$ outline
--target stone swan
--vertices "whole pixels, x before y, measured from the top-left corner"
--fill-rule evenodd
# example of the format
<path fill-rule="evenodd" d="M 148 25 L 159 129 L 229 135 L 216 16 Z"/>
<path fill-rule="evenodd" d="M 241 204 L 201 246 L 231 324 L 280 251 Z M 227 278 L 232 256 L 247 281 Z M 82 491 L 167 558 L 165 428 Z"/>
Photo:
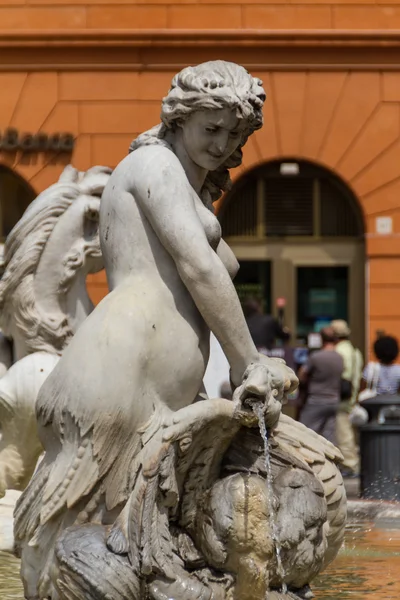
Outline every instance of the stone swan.
<path fill-rule="evenodd" d="M 39 195 L 29 206 L 20 220 L 7 237 L 4 252 L 4 271 L 0 286 L 0 319 L 3 332 L 12 342 L 15 362 L 0 381 L 0 499 L 8 489 L 23 490 L 33 473 L 39 456 L 43 450 L 37 434 L 35 410 L 36 397 L 43 382 L 59 360 L 61 353 L 80 324 L 93 309 L 86 287 L 86 275 L 103 269 L 99 240 L 98 223 L 100 197 L 111 171 L 104 167 L 97 167 L 81 173 L 69 164 L 64 170 L 58 181 Z"/>
<path fill-rule="evenodd" d="M 183 600 L 264 599 L 268 590 L 278 598 L 309 598 L 309 582 L 338 551 L 345 521 L 345 495 L 337 465 L 341 455 L 332 445 L 280 414 L 282 401 L 298 385 L 294 373 L 281 361 L 260 355 L 253 344 L 232 281 L 239 265 L 223 239 L 211 205 L 230 184 L 229 168 L 240 165 L 246 139 L 262 125 L 262 109 L 265 98 L 262 82 L 234 63 L 215 61 L 182 70 L 173 80 L 170 91 L 162 103 L 161 124 L 138 137 L 131 146 L 129 155 L 116 167 L 104 191 L 100 209 L 100 239 L 110 291 L 81 326 L 39 392 L 37 410 L 39 435 L 46 454 L 17 504 L 15 515 L 16 552 L 21 558 L 21 572 L 26 599 L 77 600 Z M 233 400 L 203 398 L 201 391 L 209 350 L 210 330 L 215 334 L 230 364 Z M 274 501 L 267 499 L 263 441 L 257 427 L 256 407 L 268 431 Z M 278 570 L 275 534 L 271 526 L 273 511 L 280 538 L 284 575 Z"/>

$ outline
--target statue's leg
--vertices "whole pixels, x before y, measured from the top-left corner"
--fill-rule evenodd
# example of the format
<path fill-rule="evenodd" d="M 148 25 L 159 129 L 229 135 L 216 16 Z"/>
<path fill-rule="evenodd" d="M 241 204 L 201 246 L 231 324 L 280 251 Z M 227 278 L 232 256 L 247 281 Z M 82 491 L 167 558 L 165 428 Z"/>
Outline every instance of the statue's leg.
<path fill-rule="evenodd" d="M 50 574 L 55 589 L 62 600 L 107 600 L 111 598 L 115 600 L 138 600 L 142 597 L 141 592 L 141 584 L 127 556 L 116 555 L 106 547 L 107 528 L 103 526 L 94 524 L 68 527 L 60 536 L 57 541 L 54 564 Z"/>

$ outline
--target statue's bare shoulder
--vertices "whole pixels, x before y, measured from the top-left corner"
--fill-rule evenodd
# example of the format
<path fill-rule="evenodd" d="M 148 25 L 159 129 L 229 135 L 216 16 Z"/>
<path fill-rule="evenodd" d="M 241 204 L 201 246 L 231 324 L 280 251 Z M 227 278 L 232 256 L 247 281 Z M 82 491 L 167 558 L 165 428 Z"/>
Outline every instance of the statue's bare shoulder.
<path fill-rule="evenodd" d="M 176 260 L 184 259 L 185 263 L 197 264 L 199 260 L 199 253 L 203 256 L 207 256 L 211 251 L 204 229 L 196 209 L 196 203 L 201 202 L 198 195 L 190 184 L 183 168 L 177 156 L 169 149 L 160 145 L 153 145 L 140 147 L 125 158 L 113 174 L 108 186 L 108 202 L 112 202 L 112 189 L 114 185 L 120 189 L 123 194 L 128 194 L 139 205 L 164 247 Z M 192 244 L 195 238 L 197 244 Z"/>
<path fill-rule="evenodd" d="M 189 184 L 184 170 L 177 156 L 167 147 L 160 145 L 152 145 L 150 146 L 142 146 L 127 156 L 120 164 L 114 172 L 111 180 L 109 188 L 112 186 L 112 182 L 116 180 L 120 183 L 124 190 L 131 193 L 138 201 L 145 202 L 152 194 L 161 195 L 167 197 L 169 193 L 175 191 L 177 186 L 185 186 L 187 192 L 189 189 Z"/>

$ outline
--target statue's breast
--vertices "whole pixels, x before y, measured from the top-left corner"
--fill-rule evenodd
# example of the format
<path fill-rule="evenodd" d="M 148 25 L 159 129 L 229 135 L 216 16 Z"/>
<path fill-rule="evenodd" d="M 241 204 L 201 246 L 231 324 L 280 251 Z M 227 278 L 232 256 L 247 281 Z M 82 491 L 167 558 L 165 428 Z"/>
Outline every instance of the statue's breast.
<path fill-rule="evenodd" d="M 207 239 L 211 247 L 216 250 L 221 239 L 222 232 L 221 231 L 221 227 L 219 222 L 215 215 L 206 207 L 200 202 L 196 206 L 196 210 L 198 214 L 200 220 L 203 226 Z"/>

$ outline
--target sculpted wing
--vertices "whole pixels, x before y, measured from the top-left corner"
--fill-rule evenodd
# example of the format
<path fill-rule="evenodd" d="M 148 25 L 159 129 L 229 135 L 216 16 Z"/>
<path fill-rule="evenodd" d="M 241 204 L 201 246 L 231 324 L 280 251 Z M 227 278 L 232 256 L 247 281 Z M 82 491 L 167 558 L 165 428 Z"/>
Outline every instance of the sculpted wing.
<path fill-rule="evenodd" d="M 325 558 L 324 566 L 330 563 L 335 557 L 343 541 L 347 513 L 346 504 L 346 492 L 338 465 L 344 460 L 340 450 L 327 440 L 302 424 L 282 414 L 274 433 L 274 438 L 283 449 L 305 463 L 314 473 L 322 484 L 327 505 L 328 519 L 325 530 L 328 542 L 328 547 Z"/>
<path fill-rule="evenodd" d="M 76 598 L 85 589 L 85 598 L 106 598 L 95 594 L 96 569 L 103 570 L 114 559 L 116 565 L 128 555 L 131 567 L 129 584 L 134 593 L 133 597 L 141 597 L 141 588 L 143 577 L 150 576 L 151 597 L 160 600 L 169 597 L 190 597 L 188 590 L 201 600 L 221 600 L 225 597 L 223 593 L 212 595 L 212 590 L 198 578 L 190 576 L 185 570 L 184 561 L 176 550 L 186 547 L 186 556 L 195 551 L 188 535 L 183 539 L 176 534 L 173 522 L 183 513 L 182 520 L 189 524 L 196 515 L 196 506 L 191 514 L 188 501 L 181 509 L 179 505 L 189 491 L 186 486 L 195 486 L 198 492 L 203 492 L 218 473 L 219 464 L 225 449 L 240 426 L 240 419 L 235 413 L 235 405 L 230 401 L 221 399 L 198 402 L 165 416 L 161 424 L 155 416 L 142 435 L 142 445 L 131 465 L 131 487 L 128 501 L 99 549 L 88 547 L 83 536 L 77 536 L 74 527 L 65 531 L 58 542 L 52 575 L 56 587 L 61 590 L 73 586 L 66 597 Z M 72 555 L 69 551 L 73 539 L 75 551 Z M 100 559 L 103 555 L 106 562 L 103 567 Z M 216 590 L 221 590 L 220 586 L 215 584 Z M 107 554 L 107 548 L 113 552 Z"/>
<path fill-rule="evenodd" d="M 154 411 L 152 417 L 139 429 L 132 426 L 122 413 L 110 410 L 94 423 L 90 413 L 75 410 L 73 402 L 65 403 L 57 402 L 57 395 L 63 393 L 63 386 L 56 369 L 41 390 L 38 400 L 37 413 L 41 436 L 53 438 L 38 471 L 19 500 L 15 515 L 15 536 L 17 541 L 39 535 L 43 525 L 63 514 L 65 507 L 71 510 L 77 522 L 100 521 L 104 515 L 128 499 L 135 472 L 134 458 L 148 438 L 158 429 L 164 417 L 161 410 Z M 63 436 L 63 430 L 68 430 L 68 439 Z"/>

